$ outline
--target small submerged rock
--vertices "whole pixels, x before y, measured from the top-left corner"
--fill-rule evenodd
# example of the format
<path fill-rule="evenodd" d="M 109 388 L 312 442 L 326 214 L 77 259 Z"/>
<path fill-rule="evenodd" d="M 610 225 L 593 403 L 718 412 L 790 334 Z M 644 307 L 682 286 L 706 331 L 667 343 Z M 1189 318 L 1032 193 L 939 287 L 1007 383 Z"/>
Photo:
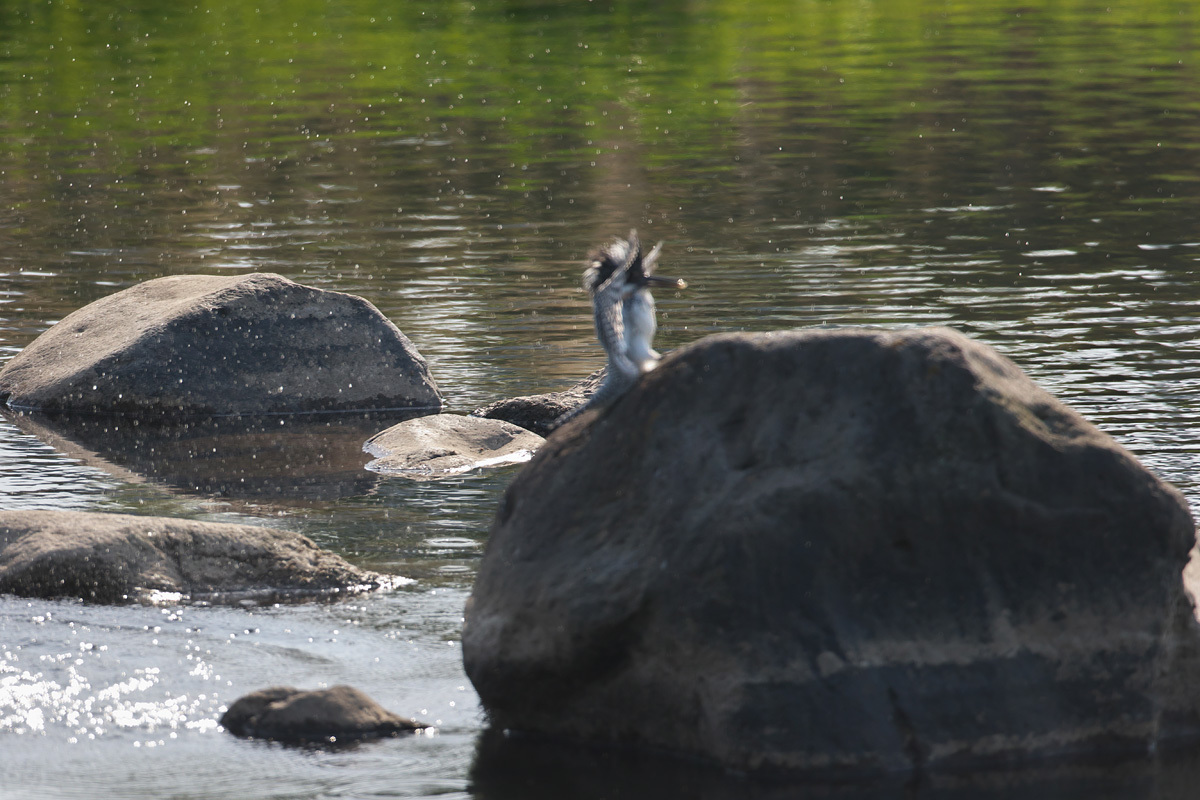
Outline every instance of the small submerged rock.
<path fill-rule="evenodd" d="M 0 592 L 40 598 L 78 598 L 89 602 L 116 603 L 153 600 L 162 593 L 215 602 L 300 599 L 366 591 L 393 585 L 400 580 L 361 570 L 298 533 L 270 528 L 147 516 L 65 511 L 0 511 Z"/>
<path fill-rule="evenodd" d="M 478 408 L 471 412 L 471 416 L 506 421 L 526 429 L 541 436 L 547 436 L 554 428 L 554 422 L 563 415 L 585 404 L 590 397 L 602 385 L 607 374 L 606 368 L 601 368 L 567 389 L 557 392 L 503 399 Z"/>
<path fill-rule="evenodd" d="M 273 687 L 257 691 L 240 698 L 231 705 L 220 720 L 221 726 L 236 736 L 266 739 L 288 743 L 332 743 L 384 737 L 416 732 L 428 728 L 426 724 L 387 711 L 361 691 L 347 685 L 338 685 L 328 689 L 305 691 L 290 687 Z"/>
<path fill-rule="evenodd" d="M 440 409 L 443 400 L 423 358 L 403 333 L 366 300 L 355 296 L 303 286 L 278 275 L 268 273 L 231 276 L 185 275 L 154 279 L 96 301 L 76 311 L 46 331 L 0 370 L 0 395 L 11 407 L 56 412 L 114 412 L 161 415 L 282 413 L 393 408 Z"/>
<path fill-rule="evenodd" d="M 398 475 L 417 480 L 430 480 L 458 475 L 473 470 L 507 465 L 527 461 L 544 441 L 542 437 L 520 427 L 503 421 L 458 415 L 443 414 L 423 417 L 402 422 L 372 437 L 363 446 L 364 451 L 377 457 L 366 468 L 382 473 Z"/>

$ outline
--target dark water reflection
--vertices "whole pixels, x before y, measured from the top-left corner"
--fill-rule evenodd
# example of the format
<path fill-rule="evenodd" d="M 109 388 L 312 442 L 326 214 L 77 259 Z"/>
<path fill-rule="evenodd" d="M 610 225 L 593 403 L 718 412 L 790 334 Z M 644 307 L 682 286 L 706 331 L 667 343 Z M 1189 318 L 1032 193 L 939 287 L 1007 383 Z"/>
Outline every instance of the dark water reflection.
<path fill-rule="evenodd" d="M 372 457 L 363 452 L 363 443 L 373 435 L 415 414 L 357 413 L 145 419 L 98 415 L 52 416 L 30 412 L 7 411 L 2 414 L 16 428 L 45 442 L 63 454 L 129 483 L 149 479 L 174 491 L 229 501 L 287 505 L 329 502 L 372 493 L 380 481 L 363 467 Z"/>
<path fill-rule="evenodd" d="M 73 309 L 132 284 L 166 274 L 268 271 L 370 299 L 417 344 L 457 413 L 500 397 L 561 388 L 602 363 L 578 278 L 588 248 L 631 227 L 667 241 L 662 267 L 689 280 L 688 291 L 660 295 L 660 345 L 670 349 L 712 332 L 817 325 L 951 325 L 995 346 L 1200 503 L 1200 311 L 1200 6 L 1163 0 L 1125 6 L 1084 2 L 678 2 L 340 2 L 67 4 L 0 4 L 0 356 L 10 356 Z M 147 612 L 0 600 L 0 783 L 18 796 L 248 796 L 721 796 L 740 784 L 690 777 L 690 770 L 521 751 L 510 775 L 482 756 L 470 778 L 481 721 L 455 652 L 461 610 L 506 471 L 421 486 L 360 471 L 350 426 L 222 435 L 226 425 L 127 438 L 130 428 L 89 421 L 47 427 L 31 417 L 0 419 L 0 506 L 150 513 L 290 527 L 361 564 L 418 579 L 411 588 L 338 613 L 336 609 L 174 610 L 192 630 L 155 645 Z M 206 726 L 225 702 L 268 683 L 352 682 L 403 714 L 442 704 L 445 734 L 335 754 L 304 754 L 233 741 Z M 1012 776 L 1012 795 L 1167 797 L 1192 767 Z M 998 784 L 880 787 L 877 796 L 1005 796 Z M 266 642 L 233 656 L 234 634 L 257 628 Z M 80 777 L 45 786 L 48 764 Z M 591 778 L 573 784 L 558 761 Z"/>
<path fill-rule="evenodd" d="M 490 731 L 481 736 L 471 774 L 474 796 L 491 800 L 526 800 L 627 798 L 631 800 L 681 796 L 698 800 L 781 800 L 801 797 L 816 800 L 876 800 L 918 797 L 933 800 L 1092 800 L 1099 797 L 1158 798 L 1162 800 L 1185 800 L 1194 796 L 1200 769 L 1192 759 L 1167 755 L 1148 763 L 1138 761 L 1070 766 L 1030 765 L 1023 769 L 981 774 L 904 776 L 863 783 L 801 783 L 777 777 L 750 778 L 717 770 L 706 765 L 647 754 L 565 746 L 519 739 Z"/>

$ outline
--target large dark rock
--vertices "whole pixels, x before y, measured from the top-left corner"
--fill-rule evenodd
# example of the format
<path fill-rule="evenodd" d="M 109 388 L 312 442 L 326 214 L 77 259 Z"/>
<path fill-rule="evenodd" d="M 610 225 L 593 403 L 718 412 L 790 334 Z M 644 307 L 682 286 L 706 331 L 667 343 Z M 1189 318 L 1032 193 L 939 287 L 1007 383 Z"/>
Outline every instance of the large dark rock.
<path fill-rule="evenodd" d="M 498 512 L 467 610 L 463 636 L 464 664 L 495 727 L 559 738 L 666 749 L 741 769 L 781 769 L 832 777 L 999 764 L 1032 758 L 1140 751 L 1200 734 L 1200 635 L 1181 577 L 1195 531 L 1184 499 L 1105 435 L 1035 385 L 998 353 L 947 329 L 889 332 L 849 330 L 712 336 L 669 356 L 607 413 L 586 413 L 554 435 L 512 483 Z"/>
<path fill-rule="evenodd" d="M 221 718 L 221 725 L 233 735 L 267 739 L 288 743 L 343 742 L 416 732 L 429 726 L 389 712 L 359 690 L 342 684 L 323 690 L 304 691 L 289 687 L 274 687 L 254 692 L 235 701 Z"/>
<path fill-rule="evenodd" d="M 371 437 L 363 446 L 363 450 L 377 457 L 365 466 L 369 469 L 380 473 L 397 475 L 416 480 L 433 480 L 460 475 L 471 471 L 526 462 L 543 442 L 543 438 L 521 427 L 499 420 L 448 414 L 426 416 L 399 423 Z"/>
<path fill-rule="evenodd" d="M 235 602 L 251 599 L 296 599 L 364 591 L 393 583 L 391 579 L 353 567 L 337 555 L 321 549 L 308 538 L 289 531 L 253 526 L 213 523 L 158 517 L 62 511 L 0 511 L 0 593 L 46 598 L 71 597 L 93 602 L 117 603 L 151 599 L 160 591 L 217 602 Z"/>
<path fill-rule="evenodd" d="M 403 333 L 366 300 L 350 295 L 307 287 L 270 273 L 232 276 L 174 276 L 148 281 L 97 301 L 70 314 L 39 337 L 0 370 L 0 395 L 13 407 L 55 412 L 96 411 L 148 414 L 242 414 L 415 407 L 439 410 L 442 398 L 424 360 Z"/>
<path fill-rule="evenodd" d="M 565 390 L 536 395 L 522 396 L 499 400 L 471 411 L 472 416 L 505 421 L 526 429 L 541 436 L 546 436 L 553 430 L 555 421 L 563 415 L 586 403 L 589 397 L 602 385 L 607 374 L 606 368 L 601 368 Z"/>

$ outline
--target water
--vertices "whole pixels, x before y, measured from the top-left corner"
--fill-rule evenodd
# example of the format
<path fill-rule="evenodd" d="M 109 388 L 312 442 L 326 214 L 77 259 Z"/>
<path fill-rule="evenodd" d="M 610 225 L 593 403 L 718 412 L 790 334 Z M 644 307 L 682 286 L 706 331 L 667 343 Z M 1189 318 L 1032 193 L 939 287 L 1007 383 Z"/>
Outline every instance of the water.
<path fill-rule="evenodd" d="M 617 0 L 584 4 L 324 2 L 72 4 L 0 4 L 0 359 L 10 357 L 70 310 L 138 282 L 168 274 L 268 272 L 369 298 L 417 344 L 457 413 L 501 397 L 562 388 L 602 364 L 578 277 L 589 248 L 636 225 L 645 240 L 666 239 L 661 271 L 688 279 L 687 291 L 659 293 L 660 346 L 669 349 L 713 332 L 818 325 L 951 325 L 998 348 L 1197 502 L 1200 297 L 1200 8 L 1162 0 L 1125 8 L 1085 2 L 668 2 L 652 9 Z M 47 427 L 34 418 L 0 418 L 0 506 L 142 513 L 291 527 L 358 564 L 416 580 L 398 591 L 339 604 L 259 608 L 108 608 L 0 597 L 0 797 L 228 797 L 746 796 L 748 788 L 671 772 L 601 769 L 586 787 L 546 763 L 509 782 L 478 768 L 482 717 L 458 658 L 460 615 L 498 496 L 514 469 L 423 485 L 363 471 L 336 431 L 286 435 L 261 473 L 239 466 L 254 490 L 218 480 L 187 456 L 154 467 L 94 431 Z M 233 739 L 213 722 L 241 694 L 279 683 L 308 687 L 349 682 L 395 711 L 438 723 L 438 733 L 332 751 L 300 750 Z M 1016 781 L 1022 795 L 1064 796 L 1119 785 L 1135 798 L 1168 783 L 1139 773 Z M 315 475 L 303 465 L 321 448 L 337 449 L 339 468 Z M 957 796 L 955 784 L 917 787 L 918 796 Z"/>

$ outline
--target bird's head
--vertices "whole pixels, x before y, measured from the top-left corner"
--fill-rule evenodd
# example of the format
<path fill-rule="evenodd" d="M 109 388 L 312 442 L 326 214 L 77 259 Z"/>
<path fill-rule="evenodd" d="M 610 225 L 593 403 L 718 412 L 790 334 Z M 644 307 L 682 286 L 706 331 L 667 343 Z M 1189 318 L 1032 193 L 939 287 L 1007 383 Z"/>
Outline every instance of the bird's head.
<path fill-rule="evenodd" d="M 661 241 L 647 254 L 643 254 L 636 230 L 631 230 L 628 239 L 615 239 L 591 255 L 588 267 L 584 274 L 584 288 L 594 295 L 612 281 L 620 281 L 631 292 L 652 284 L 683 288 L 687 285 L 684 280 L 652 275 L 653 270 L 663 246 Z"/>

